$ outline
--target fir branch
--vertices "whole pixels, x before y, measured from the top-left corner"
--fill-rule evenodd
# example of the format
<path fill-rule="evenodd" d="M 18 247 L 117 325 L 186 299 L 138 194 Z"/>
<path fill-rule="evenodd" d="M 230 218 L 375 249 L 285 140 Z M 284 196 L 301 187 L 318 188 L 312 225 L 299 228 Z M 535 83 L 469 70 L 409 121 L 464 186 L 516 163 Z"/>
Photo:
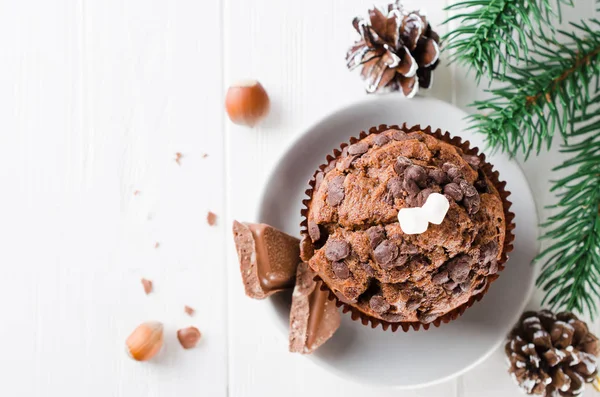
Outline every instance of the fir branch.
<path fill-rule="evenodd" d="M 493 78 L 495 74 L 504 74 L 511 60 L 517 60 L 528 57 L 529 44 L 526 39 L 535 31 L 540 32 L 542 25 L 553 26 L 553 20 L 556 15 L 560 19 L 560 3 L 572 5 L 572 0 L 556 0 L 556 11 L 553 10 L 549 0 L 463 0 L 446 8 L 446 11 L 457 11 L 457 14 L 447 19 L 444 24 L 454 21 L 458 21 L 458 26 L 443 37 L 445 50 L 451 51 L 450 60 L 467 66 L 475 71 L 475 75 L 478 83 L 483 74 Z"/>
<path fill-rule="evenodd" d="M 534 49 L 530 50 L 532 56 L 525 67 L 507 65 L 508 74 L 504 76 L 496 76 L 504 82 L 504 86 L 486 91 L 492 94 L 492 98 L 484 101 L 477 101 L 472 104 L 481 113 L 470 116 L 471 122 L 470 128 L 486 135 L 488 145 L 514 155 L 521 151 L 527 156 L 534 150 L 538 154 L 543 146 L 550 147 L 556 129 L 566 138 L 578 111 L 585 112 L 589 97 L 589 83 L 600 74 L 600 22 L 594 18 L 587 23 L 571 24 L 573 31 L 559 31 L 560 37 L 551 39 L 538 39 L 538 43 Z"/>
<path fill-rule="evenodd" d="M 581 142 L 564 146 L 563 152 L 572 153 L 573 157 L 567 160 L 555 170 L 574 170 L 571 174 L 555 182 L 552 191 L 558 192 L 558 203 L 551 207 L 560 211 L 541 226 L 547 229 L 542 239 L 551 239 L 555 241 L 538 256 L 537 261 L 545 260 L 537 284 L 547 293 L 544 301 L 553 307 L 559 307 L 567 310 L 588 311 L 592 317 L 597 313 L 596 299 L 600 299 L 600 107 L 600 93 L 588 103 L 596 108 L 595 112 L 583 113 L 576 118 L 577 129 L 571 133 L 570 139 L 577 138 Z"/>

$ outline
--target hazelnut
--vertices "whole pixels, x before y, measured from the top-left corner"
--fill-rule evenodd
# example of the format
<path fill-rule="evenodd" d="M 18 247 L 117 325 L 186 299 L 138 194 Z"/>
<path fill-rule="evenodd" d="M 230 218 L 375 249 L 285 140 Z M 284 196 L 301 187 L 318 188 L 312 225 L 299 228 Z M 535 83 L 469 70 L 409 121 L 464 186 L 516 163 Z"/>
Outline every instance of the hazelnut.
<path fill-rule="evenodd" d="M 225 100 L 225 107 L 230 119 L 233 123 L 253 127 L 265 117 L 269 114 L 270 104 L 270 100 L 263 86 L 257 80 L 249 80 L 236 83 L 229 87 Z"/>
<path fill-rule="evenodd" d="M 177 331 L 177 337 L 180 343 L 184 349 L 190 349 L 195 347 L 200 339 L 201 335 L 200 331 L 195 327 L 190 327 L 182 329 Z"/>
<path fill-rule="evenodd" d="M 147 361 L 154 357 L 160 350 L 163 344 L 163 324 L 159 322 L 146 322 L 137 327 L 127 339 L 126 344 L 128 354 L 136 361 Z"/>

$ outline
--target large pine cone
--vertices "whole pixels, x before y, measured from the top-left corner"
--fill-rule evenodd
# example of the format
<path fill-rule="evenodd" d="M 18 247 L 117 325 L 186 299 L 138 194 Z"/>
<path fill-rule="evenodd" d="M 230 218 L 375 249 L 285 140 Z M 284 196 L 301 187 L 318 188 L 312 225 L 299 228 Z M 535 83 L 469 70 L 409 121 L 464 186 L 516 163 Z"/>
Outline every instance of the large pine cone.
<path fill-rule="evenodd" d="M 431 86 L 433 77 L 432 72 L 437 66 L 439 62 L 439 37 L 432 29 L 426 17 L 418 11 L 406 12 L 398 1 L 387 6 L 387 17 L 382 11 L 375 7 L 369 10 L 370 23 L 358 17 L 353 20 L 353 25 L 362 38 L 352 46 L 346 55 L 347 67 L 351 70 L 359 66 L 363 66 L 361 74 L 366 84 L 367 93 L 401 90 L 407 98 L 414 96 L 420 87 L 427 88 Z"/>
<path fill-rule="evenodd" d="M 505 348 L 510 364 L 509 373 L 527 394 L 531 394 L 543 396 L 577 396 L 583 393 L 585 384 L 593 381 L 597 374 L 597 363 L 596 358 L 600 351 L 600 346 L 597 337 L 589 332 L 586 324 L 571 313 L 563 312 L 556 315 L 546 309 L 539 312 L 525 312 L 510 334 Z"/>

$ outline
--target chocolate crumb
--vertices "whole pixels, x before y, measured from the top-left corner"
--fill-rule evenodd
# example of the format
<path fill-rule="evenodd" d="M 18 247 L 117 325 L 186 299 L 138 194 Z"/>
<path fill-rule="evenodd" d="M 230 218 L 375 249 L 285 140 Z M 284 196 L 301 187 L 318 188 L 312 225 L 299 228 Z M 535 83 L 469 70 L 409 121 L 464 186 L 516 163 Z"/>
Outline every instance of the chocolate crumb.
<path fill-rule="evenodd" d="M 147 295 L 153 292 L 153 285 L 152 281 L 144 278 L 142 278 L 141 281 L 145 294 Z"/>
<path fill-rule="evenodd" d="M 209 226 L 213 226 L 216 225 L 217 221 L 217 215 L 214 213 L 210 211 L 207 214 L 207 224 L 208 222 Z"/>
<path fill-rule="evenodd" d="M 174 155 L 176 156 L 175 158 L 175 162 L 179 165 L 181 165 L 181 160 L 183 156 L 182 153 L 178 152 Z"/>
<path fill-rule="evenodd" d="M 185 307 L 184 305 L 184 312 L 190 316 L 193 316 L 195 313 L 195 309 L 194 309 L 191 307 L 186 305 Z"/>
<path fill-rule="evenodd" d="M 201 333 L 197 328 L 192 326 L 192 327 L 183 328 L 177 331 L 177 337 L 181 345 L 185 349 L 190 349 L 195 348 L 201 337 Z"/>

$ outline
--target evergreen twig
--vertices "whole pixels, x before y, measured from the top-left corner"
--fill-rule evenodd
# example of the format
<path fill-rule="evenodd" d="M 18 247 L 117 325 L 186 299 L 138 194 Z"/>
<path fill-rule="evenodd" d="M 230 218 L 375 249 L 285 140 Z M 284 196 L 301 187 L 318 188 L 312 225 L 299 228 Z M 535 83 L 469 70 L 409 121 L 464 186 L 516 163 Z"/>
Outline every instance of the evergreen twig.
<path fill-rule="evenodd" d="M 579 143 L 565 145 L 562 151 L 574 154 L 555 170 L 569 169 L 572 173 L 554 183 L 552 190 L 557 192 L 558 202 L 550 207 L 560 210 L 557 214 L 549 218 L 542 226 L 548 229 L 542 239 L 551 239 L 555 241 L 538 256 L 537 261 L 545 261 L 537 283 L 546 293 L 545 300 L 553 307 L 559 307 L 567 310 L 588 311 L 592 317 L 597 311 L 596 299 L 600 299 L 600 90 L 597 89 L 597 95 L 589 101 L 589 105 L 595 108 L 595 111 L 581 113 L 573 120 L 577 129 L 571 132 L 569 139 L 580 139 Z"/>
<path fill-rule="evenodd" d="M 529 51 L 532 56 L 524 67 L 507 65 L 507 75 L 495 76 L 506 84 L 502 87 L 487 90 L 493 98 L 483 101 L 477 101 L 471 104 L 481 112 L 471 116 L 471 128 L 486 135 L 487 143 L 493 148 L 499 148 L 513 156 L 522 151 L 528 157 L 533 150 L 538 154 L 544 144 L 549 148 L 556 129 L 566 138 L 578 111 L 584 113 L 590 98 L 589 85 L 594 80 L 598 80 L 600 73 L 600 21 L 591 18 L 588 22 L 572 23 L 573 31 L 559 30 L 559 37 L 550 39 L 539 39 L 535 48 Z"/>
<path fill-rule="evenodd" d="M 483 74 L 493 79 L 494 74 L 504 74 L 511 61 L 528 57 L 528 47 L 527 38 L 535 32 L 542 33 L 542 24 L 551 28 L 554 17 L 560 18 L 560 4 L 567 4 L 572 5 L 572 0 L 555 0 L 556 11 L 553 10 L 550 0 L 464 0 L 447 7 L 446 11 L 457 11 L 456 15 L 449 17 L 444 24 L 454 21 L 458 21 L 459 26 L 448 33 L 443 38 L 445 50 L 451 52 L 450 59 L 473 69 L 478 83 Z"/>

